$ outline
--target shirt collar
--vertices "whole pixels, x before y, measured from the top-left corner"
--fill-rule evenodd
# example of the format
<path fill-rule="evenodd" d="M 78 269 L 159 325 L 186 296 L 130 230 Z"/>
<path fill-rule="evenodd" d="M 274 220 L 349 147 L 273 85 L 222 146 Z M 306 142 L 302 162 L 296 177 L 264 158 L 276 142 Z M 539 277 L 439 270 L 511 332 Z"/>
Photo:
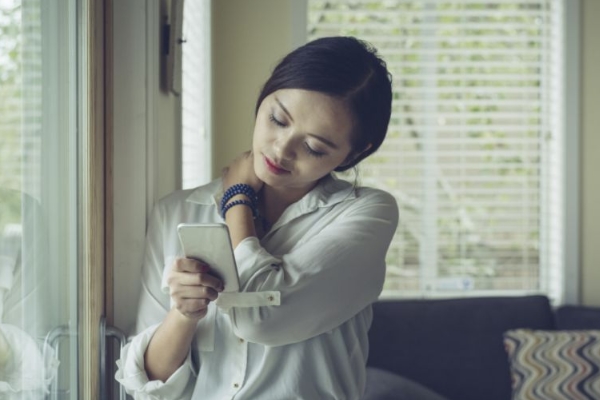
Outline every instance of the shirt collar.
<path fill-rule="evenodd" d="M 287 208 L 276 225 L 280 225 L 288 222 L 302 215 L 312 212 L 318 208 L 329 207 L 344 201 L 356 198 L 355 186 L 347 181 L 337 178 L 330 174 L 322 179 L 313 189 L 298 201 Z M 221 177 L 207 184 L 197 188 L 187 197 L 187 201 L 198 204 L 219 206 L 223 193 Z"/>
<path fill-rule="evenodd" d="M 279 219 L 272 227 L 269 233 L 275 232 L 280 226 L 284 225 L 297 218 L 314 211 L 319 208 L 330 207 L 343 201 L 354 199 L 356 196 L 354 186 L 348 182 L 337 178 L 330 174 L 322 179 L 313 189 L 297 202 L 290 205 L 283 213 Z"/>
<path fill-rule="evenodd" d="M 192 193 L 187 197 L 186 201 L 199 204 L 206 205 L 218 205 L 223 194 L 222 187 L 222 182 L 221 178 L 219 178 L 214 180 L 209 183 L 199 187 L 192 191 Z"/>
<path fill-rule="evenodd" d="M 346 200 L 354 199 L 356 196 L 354 186 L 345 180 L 339 179 L 330 174 L 322 179 L 310 192 L 297 202 L 298 206 L 306 212 L 309 212 L 317 208 L 331 206 Z"/>

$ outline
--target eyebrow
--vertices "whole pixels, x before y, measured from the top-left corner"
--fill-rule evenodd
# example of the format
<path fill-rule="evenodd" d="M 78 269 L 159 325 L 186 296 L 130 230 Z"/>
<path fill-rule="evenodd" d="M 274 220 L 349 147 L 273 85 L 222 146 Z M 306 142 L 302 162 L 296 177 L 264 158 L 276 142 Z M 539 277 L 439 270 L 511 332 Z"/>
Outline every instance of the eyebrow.
<path fill-rule="evenodd" d="M 334 149 L 338 149 L 338 146 L 334 143 L 326 138 L 316 134 L 310 133 L 306 133 L 310 136 L 322 142 L 330 147 Z M 288 117 L 289 117 L 292 122 L 294 122 L 293 118 L 285 106 L 281 103 L 279 99 L 275 97 L 275 100 L 277 103 Z"/>
<path fill-rule="evenodd" d="M 279 99 L 275 97 L 275 100 L 277 103 L 285 113 L 290 119 L 293 123 L 294 122 L 293 118 L 285 106 L 281 103 Z"/>

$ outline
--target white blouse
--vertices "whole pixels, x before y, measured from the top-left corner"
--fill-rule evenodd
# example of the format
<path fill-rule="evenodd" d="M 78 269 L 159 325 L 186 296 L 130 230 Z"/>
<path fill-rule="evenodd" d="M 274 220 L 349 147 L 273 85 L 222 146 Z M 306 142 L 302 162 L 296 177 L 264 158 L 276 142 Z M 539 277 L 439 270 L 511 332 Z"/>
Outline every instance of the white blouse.
<path fill-rule="evenodd" d="M 195 338 L 186 361 L 166 382 L 148 380 L 144 367 L 144 353 L 152 335 L 171 307 L 165 278 L 173 260 L 183 255 L 175 228 L 180 223 L 223 223 L 217 207 L 222 183 L 218 180 L 193 190 L 178 191 L 157 202 L 149 224 L 142 279 L 143 287 L 139 305 L 136 335 L 122 352 L 116 379 L 137 399 L 271 399 L 275 400 L 296 399 L 361 399 L 365 385 L 365 366 L 368 354 L 368 331 L 372 318 L 371 303 L 377 299 L 383 287 L 386 254 L 398 222 L 398 206 L 390 193 L 370 188 L 355 188 L 345 181 L 327 177 L 299 201 L 289 206 L 262 240 L 252 236 L 242 241 L 234 251 L 242 290 L 239 298 L 221 299 L 210 304 L 208 314 L 198 324 Z"/>

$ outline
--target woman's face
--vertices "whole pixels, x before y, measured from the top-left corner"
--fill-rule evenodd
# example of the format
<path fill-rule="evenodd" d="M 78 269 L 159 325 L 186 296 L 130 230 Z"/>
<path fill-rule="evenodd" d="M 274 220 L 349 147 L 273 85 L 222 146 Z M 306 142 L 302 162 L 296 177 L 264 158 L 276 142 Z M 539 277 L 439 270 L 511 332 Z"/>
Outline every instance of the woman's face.
<path fill-rule="evenodd" d="M 351 151 L 351 136 L 353 125 L 352 116 L 343 101 L 318 92 L 298 89 L 282 89 L 271 94 L 264 99 L 259 108 L 256 119 L 253 140 L 254 166 L 257 176 L 266 184 L 275 188 L 285 188 L 293 190 L 309 191 L 318 180 L 332 171 L 346 160 Z"/>

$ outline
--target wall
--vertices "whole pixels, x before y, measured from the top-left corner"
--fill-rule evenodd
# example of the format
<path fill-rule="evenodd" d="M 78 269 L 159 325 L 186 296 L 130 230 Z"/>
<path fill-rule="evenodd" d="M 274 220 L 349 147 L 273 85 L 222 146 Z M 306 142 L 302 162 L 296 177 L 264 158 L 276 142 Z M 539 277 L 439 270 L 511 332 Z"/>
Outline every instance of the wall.
<path fill-rule="evenodd" d="M 214 143 L 214 171 L 218 172 L 236 155 L 249 148 L 252 131 L 254 103 L 263 82 L 276 61 L 293 47 L 290 29 L 292 18 L 291 1 L 266 0 L 260 1 L 228 0 L 213 2 L 213 49 Z M 597 40 L 600 36 L 600 1 L 596 0 L 583 0 L 581 4 L 582 18 L 581 32 L 583 41 L 581 50 L 582 86 L 581 102 L 582 108 L 581 165 L 582 169 L 581 188 L 581 268 L 580 275 L 582 304 L 600 306 L 600 181 L 597 174 L 600 169 L 600 158 L 595 154 L 600 148 L 600 114 L 597 110 L 600 99 L 600 53 Z"/>
<path fill-rule="evenodd" d="M 129 332 L 136 318 L 138 294 L 141 286 L 140 275 L 146 228 L 146 218 L 156 200 L 177 188 L 180 182 L 179 153 L 179 98 L 160 90 L 160 72 L 163 66 L 159 60 L 161 52 L 161 26 L 168 8 L 168 1 L 129 0 L 125 1 L 113 1 L 113 61 L 112 65 L 113 85 L 113 145 L 112 149 L 113 181 L 113 243 L 114 325 Z"/>
<path fill-rule="evenodd" d="M 156 0 L 149 3 L 150 11 L 147 18 L 154 20 L 146 22 L 151 26 L 148 32 L 152 32 L 153 37 L 148 38 L 149 42 L 148 56 L 158 60 L 158 69 L 150 69 L 148 78 L 151 83 L 147 89 L 152 90 L 152 95 L 155 105 L 149 112 L 154 114 L 153 127 L 153 133 L 156 137 L 156 147 L 153 157 L 153 162 L 155 166 L 154 189 L 154 201 L 181 187 L 181 167 L 179 161 L 181 157 L 181 144 L 179 132 L 181 131 L 181 97 L 170 92 L 167 87 L 166 78 L 166 68 L 167 58 L 163 56 L 165 49 L 162 36 L 162 22 L 169 18 L 171 7 L 171 0 L 158 0 L 160 5 L 158 14 L 152 11 Z"/>
<path fill-rule="evenodd" d="M 581 4 L 582 19 L 581 76 L 582 81 L 581 108 L 581 125 L 582 129 L 581 146 L 581 165 L 582 169 L 581 188 L 581 207 L 582 268 L 581 275 L 582 302 L 587 305 L 600 306 L 600 178 L 598 174 L 600 170 L 600 158 L 597 153 L 600 149 L 600 113 L 598 109 L 600 102 L 600 51 L 598 39 L 600 35 L 600 0 L 584 0 Z"/>
<path fill-rule="evenodd" d="M 292 49 L 291 29 L 291 0 L 265 0 L 257 1 L 235 0 L 212 1 L 213 35 L 212 39 L 213 57 L 213 173 L 216 177 L 223 168 L 240 153 L 250 149 L 254 123 L 254 109 L 256 100 L 264 82 L 279 59 Z"/>

